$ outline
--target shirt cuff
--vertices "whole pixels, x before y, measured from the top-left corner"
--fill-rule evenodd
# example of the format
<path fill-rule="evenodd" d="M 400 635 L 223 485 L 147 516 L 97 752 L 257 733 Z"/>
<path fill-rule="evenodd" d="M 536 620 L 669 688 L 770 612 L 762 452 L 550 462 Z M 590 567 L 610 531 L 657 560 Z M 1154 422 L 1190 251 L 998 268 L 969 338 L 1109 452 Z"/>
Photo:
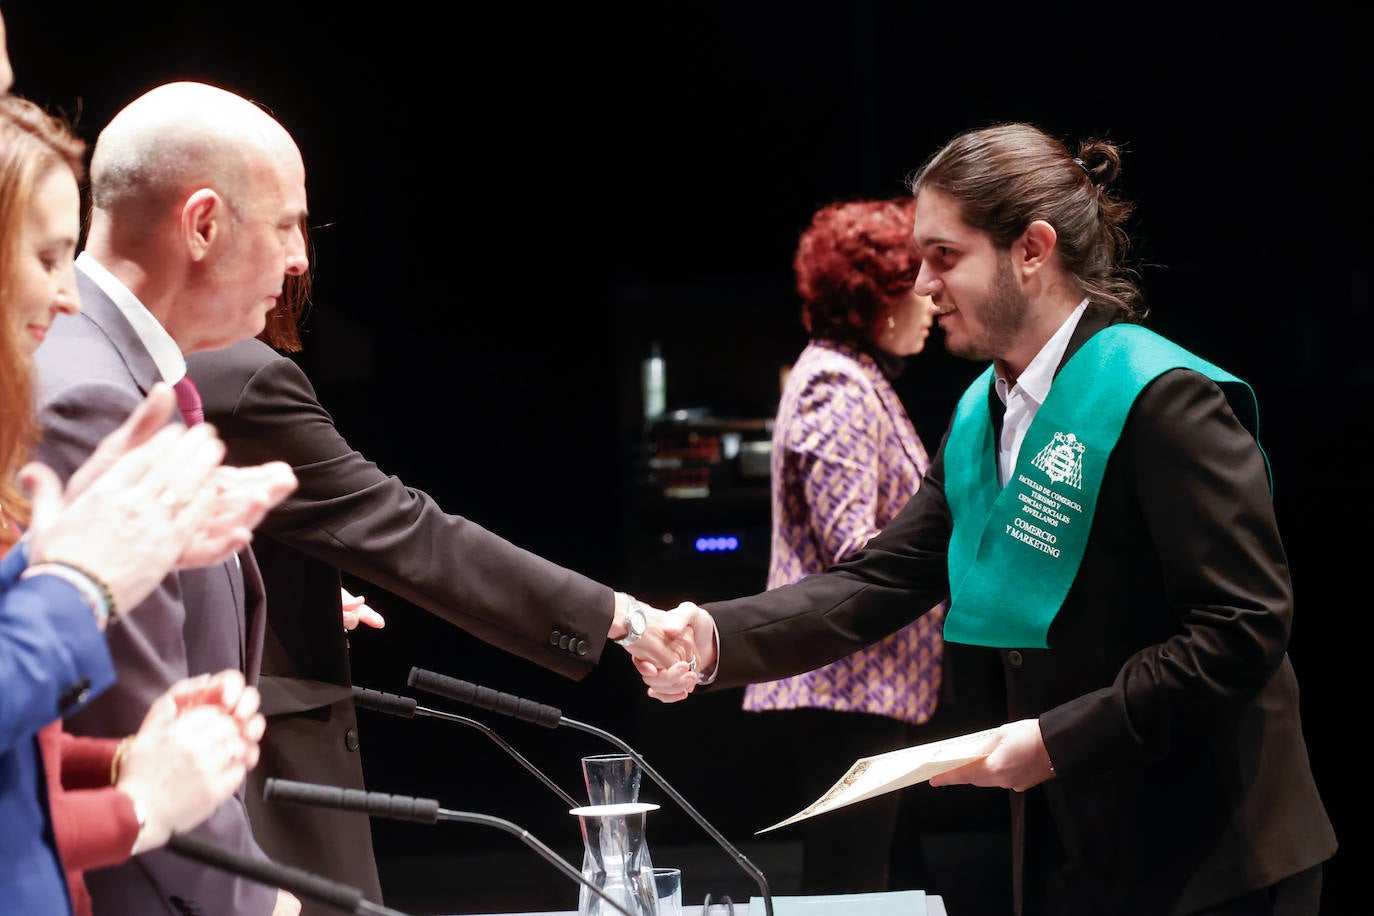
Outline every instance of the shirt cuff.
<path fill-rule="evenodd" d="M 713 629 L 713 638 L 715 662 L 709 671 L 705 670 L 698 672 L 698 686 L 708 686 L 715 681 L 719 671 L 720 659 L 720 644 L 718 631 Z"/>

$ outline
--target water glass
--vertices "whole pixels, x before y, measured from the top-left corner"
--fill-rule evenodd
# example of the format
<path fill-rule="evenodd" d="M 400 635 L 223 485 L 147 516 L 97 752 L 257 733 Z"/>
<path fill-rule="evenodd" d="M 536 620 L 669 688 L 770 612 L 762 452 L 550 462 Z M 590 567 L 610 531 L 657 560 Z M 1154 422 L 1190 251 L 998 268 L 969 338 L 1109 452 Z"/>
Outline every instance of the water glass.
<path fill-rule="evenodd" d="M 652 870 L 658 905 L 658 916 L 682 916 L 682 878 L 680 869 L 673 867 L 656 867 Z"/>

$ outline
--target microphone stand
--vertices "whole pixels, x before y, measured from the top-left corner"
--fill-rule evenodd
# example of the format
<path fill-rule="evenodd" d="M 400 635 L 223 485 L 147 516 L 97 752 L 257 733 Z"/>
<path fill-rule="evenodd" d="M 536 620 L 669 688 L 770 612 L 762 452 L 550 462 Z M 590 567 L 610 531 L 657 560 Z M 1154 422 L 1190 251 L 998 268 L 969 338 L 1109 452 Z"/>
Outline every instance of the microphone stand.
<path fill-rule="evenodd" d="M 758 883 L 765 904 L 766 916 L 773 916 L 772 896 L 763 872 L 735 847 L 667 782 L 643 757 L 620 738 L 600 728 L 564 717 L 558 709 L 412 666 L 408 679 L 410 686 L 548 727 L 563 725 L 600 737 L 623 750 L 695 821 Z"/>
<path fill-rule="evenodd" d="M 444 819 L 497 827 L 515 835 L 570 877 L 593 891 L 617 911 L 628 916 L 632 916 L 625 907 L 613 899 L 593 882 L 587 879 L 582 872 L 560 857 L 548 846 L 526 831 L 511 822 L 496 817 L 478 813 L 454 811 L 440 808 L 439 815 Z"/>
<path fill-rule="evenodd" d="M 582 805 L 485 724 L 467 717 L 419 706 L 414 698 L 379 691 L 354 685 L 353 690 L 355 702 L 357 706 L 391 714 L 404 718 L 412 718 L 417 715 L 470 726 L 480 731 L 500 747 L 562 799 L 570 809 Z"/>
<path fill-rule="evenodd" d="M 489 815 L 441 808 L 435 799 L 404 796 L 268 777 L 263 788 L 263 800 L 311 806 L 318 806 L 432 824 L 438 820 L 450 820 L 496 827 L 515 836 L 564 874 L 595 893 L 617 912 L 630 916 L 630 912 L 544 843 L 524 829 L 510 821 Z"/>
<path fill-rule="evenodd" d="M 342 884 L 309 871 L 267 860 L 257 859 L 228 850 L 193 834 L 172 834 L 164 847 L 168 850 L 182 856 L 249 879 L 268 886 L 286 890 L 301 897 L 321 903 L 349 914 L 376 914 L 380 916 L 408 916 L 402 912 L 368 901 L 358 888 Z"/>

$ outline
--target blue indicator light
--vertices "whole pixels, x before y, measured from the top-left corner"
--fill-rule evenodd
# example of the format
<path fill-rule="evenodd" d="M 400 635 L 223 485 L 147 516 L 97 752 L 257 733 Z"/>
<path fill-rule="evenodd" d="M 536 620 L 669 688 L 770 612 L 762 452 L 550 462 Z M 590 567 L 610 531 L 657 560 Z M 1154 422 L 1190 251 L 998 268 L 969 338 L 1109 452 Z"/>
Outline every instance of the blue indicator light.
<path fill-rule="evenodd" d="M 739 539 L 734 536 L 707 536 L 699 537 L 695 540 L 694 545 L 697 552 L 729 552 L 736 551 L 739 547 Z"/>

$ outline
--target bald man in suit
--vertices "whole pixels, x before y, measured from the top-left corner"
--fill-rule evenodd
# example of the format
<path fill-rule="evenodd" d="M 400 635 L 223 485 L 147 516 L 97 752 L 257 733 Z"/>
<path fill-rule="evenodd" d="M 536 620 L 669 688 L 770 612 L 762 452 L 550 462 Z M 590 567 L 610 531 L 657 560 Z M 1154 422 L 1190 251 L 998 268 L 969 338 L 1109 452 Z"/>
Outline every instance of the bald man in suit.
<path fill-rule="evenodd" d="M 305 272 L 309 262 L 299 225 L 306 213 L 305 171 L 299 151 L 286 129 L 251 101 L 201 83 L 173 83 L 153 88 L 120 111 L 97 137 L 91 163 L 92 210 L 86 247 L 76 262 L 82 313 L 58 318 L 36 356 L 43 437 L 36 456 L 63 476 L 69 475 L 160 380 L 177 386 L 184 379 L 185 355 L 252 337 L 261 330 L 287 276 Z M 67 723 L 72 733 L 110 738 L 135 732 L 153 700 L 183 677 L 234 668 L 256 683 L 265 627 L 261 581 L 250 549 L 219 565 L 171 574 L 108 635 L 117 675 L 115 684 Z M 293 895 L 159 850 L 87 876 L 96 914 L 184 912 L 290 916 L 300 909 Z M 195 831 L 233 853 L 265 857 L 254 839 L 242 789 Z"/>

